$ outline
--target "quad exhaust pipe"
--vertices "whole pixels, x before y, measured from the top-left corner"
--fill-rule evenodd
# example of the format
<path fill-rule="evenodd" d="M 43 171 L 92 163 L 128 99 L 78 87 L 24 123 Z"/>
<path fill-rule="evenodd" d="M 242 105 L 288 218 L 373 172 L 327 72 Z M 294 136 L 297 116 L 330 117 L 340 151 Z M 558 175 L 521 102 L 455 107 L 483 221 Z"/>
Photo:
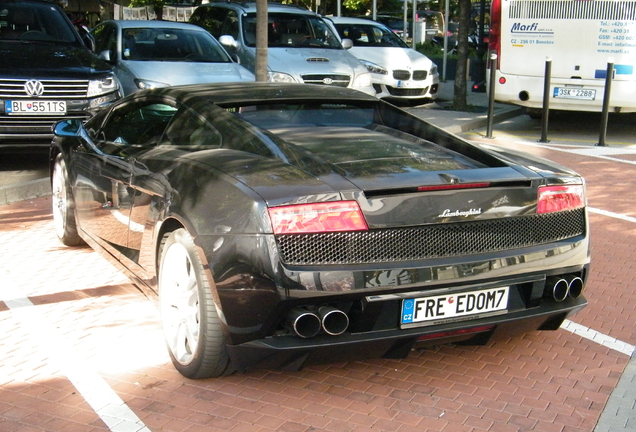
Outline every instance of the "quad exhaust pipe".
<path fill-rule="evenodd" d="M 318 313 L 321 320 L 323 330 L 330 335 L 339 335 L 345 332 L 349 325 L 349 318 L 345 313 L 338 309 L 328 306 L 323 306 L 318 308 Z"/>
<path fill-rule="evenodd" d="M 573 275 L 566 275 L 561 277 L 551 277 L 546 280 L 546 286 L 545 291 L 548 296 L 551 297 L 558 302 L 563 302 L 567 297 L 574 299 L 578 298 L 582 293 L 584 286 L 583 280 L 579 276 Z"/>
<path fill-rule="evenodd" d="M 334 336 L 339 335 L 345 332 L 349 325 L 349 318 L 344 312 L 336 308 L 329 306 L 321 306 L 315 311 L 304 308 L 295 308 L 290 311 L 287 317 L 287 327 L 291 330 L 298 336 L 304 338 L 311 338 L 315 336 L 322 330 L 326 333 Z"/>

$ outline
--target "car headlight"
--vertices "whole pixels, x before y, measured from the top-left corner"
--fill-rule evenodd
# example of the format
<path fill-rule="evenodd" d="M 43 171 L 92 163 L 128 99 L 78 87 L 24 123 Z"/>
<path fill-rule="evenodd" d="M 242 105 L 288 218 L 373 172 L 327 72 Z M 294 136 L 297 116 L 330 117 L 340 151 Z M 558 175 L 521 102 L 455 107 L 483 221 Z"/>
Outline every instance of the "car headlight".
<path fill-rule="evenodd" d="M 156 88 L 167 87 L 171 85 L 167 83 L 166 83 L 148 80 L 140 79 L 135 79 L 134 81 L 137 87 L 142 90 L 147 89 L 152 89 Z"/>
<path fill-rule="evenodd" d="M 430 75 L 433 75 L 438 73 L 438 69 L 437 65 L 433 64 L 430 70 Z"/>
<path fill-rule="evenodd" d="M 279 72 L 268 72 L 268 81 L 270 82 L 287 83 L 296 83 L 297 81 L 290 75 L 285 73 Z"/>
<path fill-rule="evenodd" d="M 353 85 L 352 87 L 357 88 L 361 88 L 370 87 L 372 86 L 372 82 L 371 75 L 368 73 L 364 73 L 357 75 L 354 80 Z"/>
<path fill-rule="evenodd" d="M 388 70 L 374 63 L 364 60 L 360 60 L 360 61 L 367 69 L 370 73 L 374 73 L 383 75 L 387 75 L 388 74 Z"/>
<path fill-rule="evenodd" d="M 113 92 L 119 89 L 119 82 L 112 74 L 103 78 L 94 80 L 89 80 L 87 92 L 87 97 L 94 97 L 102 95 Z"/>

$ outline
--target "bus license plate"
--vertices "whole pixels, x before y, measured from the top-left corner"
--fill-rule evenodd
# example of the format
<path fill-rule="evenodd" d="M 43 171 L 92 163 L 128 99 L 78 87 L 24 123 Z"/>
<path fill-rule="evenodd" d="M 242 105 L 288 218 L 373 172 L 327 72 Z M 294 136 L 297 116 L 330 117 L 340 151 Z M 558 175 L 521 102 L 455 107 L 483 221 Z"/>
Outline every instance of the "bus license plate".
<path fill-rule="evenodd" d="M 8 100 L 5 103 L 5 112 L 10 115 L 12 114 L 27 115 L 62 115 L 66 114 L 67 107 L 66 105 L 66 101 L 52 101 L 18 100 L 20 101 L 12 100 L 14 101 Z"/>
<path fill-rule="evenodd" d="M 402 309 L 401 324 L 406 325 L 420 323 L 420 325 L 430 325 L 442 322 L 462 320 L 462 317 L 498 313 L 505 313 L 508 306 L 509 286 L 474 291 L 402 300 Z"/>
<path fill-rule="evenodd" d="M 554 88 L 553 97 L 556 98 L 564 98 L 586 100 L 594 100 L 596 95 L 596 90 L 592 89 L 572 88 L 565 88 L 557 87 Z"/>

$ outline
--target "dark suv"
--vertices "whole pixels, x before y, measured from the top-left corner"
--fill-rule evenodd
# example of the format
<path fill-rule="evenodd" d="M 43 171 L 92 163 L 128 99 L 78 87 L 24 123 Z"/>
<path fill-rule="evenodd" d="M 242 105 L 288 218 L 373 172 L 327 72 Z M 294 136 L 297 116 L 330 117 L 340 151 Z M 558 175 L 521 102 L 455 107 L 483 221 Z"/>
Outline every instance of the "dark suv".
<path fill-rule="evenodd" d="M 84 120 L 100 109 L 121 97 L 119 85 L 109 66 L 94 55 L 61 8 L 54 2 L 39 0 L 0 0 L 0 95 L 0 149 L 38 147 L 49 146 L 52 136 L 51 126 L 61 119 L 76 118 Z"/>

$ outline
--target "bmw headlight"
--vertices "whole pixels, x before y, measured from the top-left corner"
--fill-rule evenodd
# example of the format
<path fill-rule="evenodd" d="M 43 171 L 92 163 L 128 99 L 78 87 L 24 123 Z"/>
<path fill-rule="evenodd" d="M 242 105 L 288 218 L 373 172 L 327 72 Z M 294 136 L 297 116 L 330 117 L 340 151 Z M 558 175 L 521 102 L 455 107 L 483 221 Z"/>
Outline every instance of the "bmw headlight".
<path fill-rule="evenodd" d="M 388 70 L 379 65 L 376 64 L 365 60 L 360 60 L 360 61 L 367 69 L 370 73 L 380 74 L 382 75 L 386 75 L 388 74 Z"/>
<path fill-rule="evenodd" d="M 433 75 L 438 73 L 438 68 L 436 64 L 433 64 L 430 70 L 430 74 Z"/>
<path fill-rule="evenodd" d="M 166 83 L 148 80 L 142 79 L 135 79 L 134 81 L 137 87 L 142 90 L 147 89 L 152 89 L 156 88 L 167 87 L 171 85 L 167 83 Z"/>
<path fill-rule="evenodd" d="M 270 82 L 287 83 L 296 83 L 297 81 L 290 75 L 285 73 L 279 72 L 268 72 L 268 81 Z"/>
<path fill-rule="evenodd" d="M 87 92 L 87 97 L 94 97 L 102 95 L 113 92 L 119 89 L 119 82 L 113 75 L 109 75 L 101 79 L 89 80 Z"/>

